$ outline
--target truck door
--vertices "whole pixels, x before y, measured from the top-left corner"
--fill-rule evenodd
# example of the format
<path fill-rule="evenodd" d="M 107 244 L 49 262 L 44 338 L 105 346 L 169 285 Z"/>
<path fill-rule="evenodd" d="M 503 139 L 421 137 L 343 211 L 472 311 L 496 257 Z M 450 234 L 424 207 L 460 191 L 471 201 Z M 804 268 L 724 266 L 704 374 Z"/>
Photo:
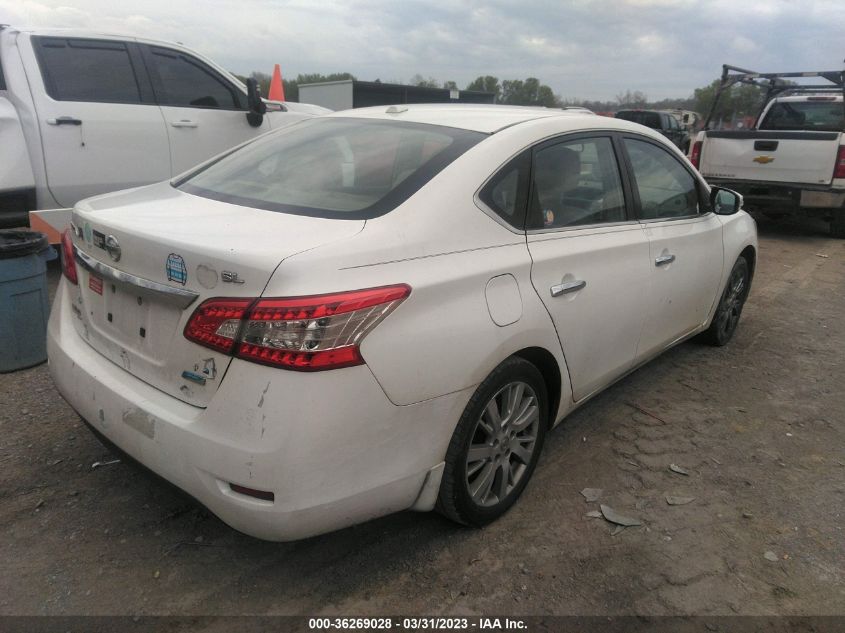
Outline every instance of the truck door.
<path fill-rule="evenodd" d="M 31 55 L 22 47 L 42 140 L 48 188 L 60 206 L 69 207 L 86 197 L 167 179 L 170 175 L 170 162 L 167 135 L 161 112 L 154 101 L 151 87 L 135 42 L 124 40 L 32 36 L 30 40 L 32 47 Z"/>
<path fill-rule="evenodd" d="M 179 49 L 142 44 L 143 54 L 152 79 L 156 97 L 164 117 L 170 142 L 170 153 L 173 175 L 181 173 L 213 156 L 269 130 L 270 126 L 266 115 L 260 127 L 251 127 L 246 118 L 247 107 L 246 95 L 226 77 L 198 58 Z"/>

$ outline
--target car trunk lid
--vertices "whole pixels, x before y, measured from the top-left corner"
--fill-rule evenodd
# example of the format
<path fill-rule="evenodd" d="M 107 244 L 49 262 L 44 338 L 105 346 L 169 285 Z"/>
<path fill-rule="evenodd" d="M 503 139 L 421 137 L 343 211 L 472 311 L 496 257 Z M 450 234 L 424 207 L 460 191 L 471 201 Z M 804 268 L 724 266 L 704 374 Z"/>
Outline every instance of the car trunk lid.
<path fill-rule="evenodd" d="M 275 269 L 285 257 L 357 234 L 363 227 L 364 221 L 315 218 L 260 210 L 197 197 L 177 190 L 165 183 L 79 202 L 72 216 L 79 264 L 80 314 L 76 328 L 92 347 L 131 374 L 161 390 L 195 406 L 206 406 L 219 384 L 232 358 L 187 340 L 182 331 L 195 308 L 210 297 L 259 297 Z"/>

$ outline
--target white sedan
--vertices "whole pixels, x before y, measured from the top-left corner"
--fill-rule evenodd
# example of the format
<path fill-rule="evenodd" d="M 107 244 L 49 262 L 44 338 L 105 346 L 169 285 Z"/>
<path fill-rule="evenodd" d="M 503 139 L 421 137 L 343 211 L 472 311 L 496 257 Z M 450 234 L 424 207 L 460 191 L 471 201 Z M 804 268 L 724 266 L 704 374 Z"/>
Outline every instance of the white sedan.
<path fill-rule="evenodd" d="M 340 528 L 396 511 L 437 509 L 458 522 L 478 526 L 496 519 L 516 501 L 533 475 L 547 430 L 590 397 L 674 344 L 698 334 L 717 345 L 726 344 L 736 329 L 758 256 L 755 226 L 735 193 L 709 187 L 683 156 L 660 135 L 634 123 L 577 112 L 495 106 L 410 105 L 347 111 L 301 122 L 253 141 L 173 181 L 80 201 L 63 243 L 63 279 L 53 306 L 48 337 L 51 374 L 62 395 L 99 436 L 195 497 L 229 525 L 262 539 L 292 540 Z"/>

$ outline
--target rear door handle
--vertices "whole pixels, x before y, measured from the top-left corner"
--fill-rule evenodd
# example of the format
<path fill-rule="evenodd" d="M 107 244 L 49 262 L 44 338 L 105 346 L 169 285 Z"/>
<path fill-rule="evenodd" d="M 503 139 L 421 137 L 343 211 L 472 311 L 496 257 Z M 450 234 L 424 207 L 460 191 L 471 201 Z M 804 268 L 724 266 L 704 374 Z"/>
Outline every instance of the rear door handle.
<path fill-rule="evenodd" d="M 69 116 L 62 116 L 60 117 L 47 119 L 46 122 L 51 125 L 69 125 L 78 126 L 82 124 L 82 120 Z"/>
<path fill-rule="evenodd" d="M 655 266 L 662 266 L 667 265 L 675 261 L 676 257 L 672 254 L 668 254 L 659 256 L 655 260 Z"/>
<path fill-rule="evenodd" d="M 566 294 L 576 292 L 584 288 L 587 285 L 585 280 L 576 280 L 551 286 L 550 291 L 552 297 L 557 297 Z"/>
<path fill-rule="evenodd" d="M 199 126 L 195 121 L 189 120 L 181 120 L 179 121 L 172 121 L 171 126 L 178 128 L 195 128 Z"/>

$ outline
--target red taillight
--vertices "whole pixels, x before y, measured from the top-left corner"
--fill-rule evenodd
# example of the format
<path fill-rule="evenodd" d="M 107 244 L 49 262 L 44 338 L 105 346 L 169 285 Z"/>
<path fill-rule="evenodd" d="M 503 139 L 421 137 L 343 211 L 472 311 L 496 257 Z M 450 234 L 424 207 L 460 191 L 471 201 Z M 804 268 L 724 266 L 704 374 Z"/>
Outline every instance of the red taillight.
<path fill-rule="evenodd" d="M 695 141 L 692 147 L 692 150 L 690 154 L 690 161 L 695 168 L 699 170 L 701 158 L 701 154 L 703 143 L 702 141 Z"/>
<path fill-rule="evenodd" d="M 838 150 L 833 176 L 834 180 L 835 179 L 845 178 L 845 145 L 841 145 Z"/>
<path fill-rule="evenodd" d="M 184 332 L 185 337 L 194 342 L 227 354 L 232 352 L 241 326 L 243 317 L 254 300 L 247 298 L 222 298 L 206 300 L 196 309 L 186 325 Z"/>
<path fill-rule="evenodd" d="M 74 285 L 78 285 L 78 277 L 71 234 L 71 229 L 67 229 L 62 233 L 61 246 L 61 260 L 63 273 L 67 280 Z"/>
<path fill-rule="evenodd" d="M 185 336 L 191 340 L 226 353 L 257 363 L 301 371 L 318 371 L 364 364 L 359 348 L 360 340 L 408 296 L 411 290 L 408 285 L 401 285 L 306 297 L 256 299 L 213 299 L 205 302 L 197 308 L 185 329 Z"/>

